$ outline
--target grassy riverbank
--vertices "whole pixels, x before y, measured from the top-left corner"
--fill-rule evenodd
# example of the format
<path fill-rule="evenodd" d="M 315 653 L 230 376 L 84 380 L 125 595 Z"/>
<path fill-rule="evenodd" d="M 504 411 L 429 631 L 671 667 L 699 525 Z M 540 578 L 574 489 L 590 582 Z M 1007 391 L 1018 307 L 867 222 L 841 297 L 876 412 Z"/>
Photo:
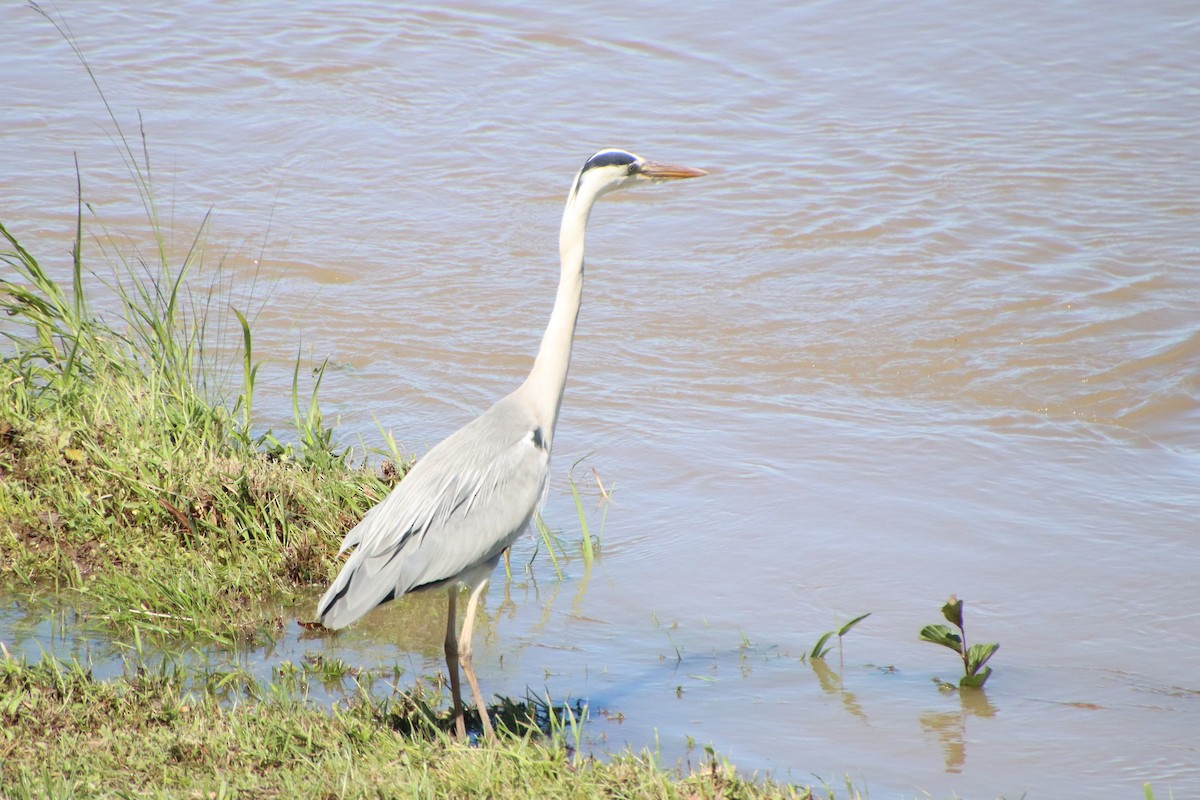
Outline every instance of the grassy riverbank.
<path fill-rule="evenodd" d="M 340 537 L 394 482 L 400 473 L 388 461 L 385 478 L 352 466 L 334 448 L 314 402 L 298 410 L 294 445 L 284 446 L 272 433 L 252 433 L 252 401 L 258 366 L 252 359 L 252 334 L 244 319 L 242 384 L 232 389 L 218 383 L 204 337 L 211 322 L 200 305 L 189 303 L 186 280 L 194 264 L 170 265 L 165 254 L 147 278 L 131 270 L 116 276 L 121 318 L 109 323 L 93 312 L 88 289 L 98 281 L 85 271 L 77 238 L 70 290 L 57 283 L 2 225 L 6 245 L 0 305 L 7 314 L 8 347 L 0 364 L 0 517 L 0 568 L 7 591 L 68 591 L 87 596 L 86 611 L 94 621 L 117 633 L 144 632 L 228 642 L 268 637 L 278 615 L 263 612 L 265 598 L 287 604 L 298 590 L 327 580 Z"/>
<path fill-rule="evenodd" d="M 476 748 L 457 744 L 426 721 L 419 701 L 384 702 L 365 695 L 331 712 L 305 700 L 303 683 L 290 678 L 265 685 L 243 680 L 218 691 L 212 682 L 197 691 L 195 677 L 173 667 L 134 669 L 122 679 L 99 683 L 84 666 L 46 661 L 36 666 L 0 659 L 0 784 L 4 798 L 127 796 L 206 798 L 382 798 L 401 797 L 724 798 L 813 797 L 807 789 L 751 781 L 714 759 L 689 772 L 662 769 L 650 754 L 626 755 L 604 763 L 580 756 L 556 737 L 546 741 L 537 733 L 503 735 L 497 746 Z"/>

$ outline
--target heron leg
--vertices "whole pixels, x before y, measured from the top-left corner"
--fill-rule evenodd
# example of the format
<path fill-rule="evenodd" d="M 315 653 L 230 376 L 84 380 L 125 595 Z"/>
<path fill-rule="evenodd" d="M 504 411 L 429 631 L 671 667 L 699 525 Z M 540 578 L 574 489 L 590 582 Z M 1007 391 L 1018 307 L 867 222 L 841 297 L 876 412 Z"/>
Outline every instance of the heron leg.
<path fill-rule="evenodd" d="M 487 707 L 481 692 L 472 664 L 472 638 L 476 608 L 481 595 L 488 585 L 486 578 L 472 590 L 468 604 L 461 634 L 458 644 L 458 653 L 465 673 L 472 690 L 486 739 L 492 743 L 495 739 L 495 734 L 489 718 Z"/>
<path fill-rule="evenodd" d="M 457 584 L 453 584 L 449 587 L 448 596 L 447 624 L 445 642 L 445 652 L 447 666 L 451 687 L 456 733 L 460 741 L 467 741 L 465 723 L 460 690 L 458 641 L 456 633 L 456 597 L 458 589 Z"/>

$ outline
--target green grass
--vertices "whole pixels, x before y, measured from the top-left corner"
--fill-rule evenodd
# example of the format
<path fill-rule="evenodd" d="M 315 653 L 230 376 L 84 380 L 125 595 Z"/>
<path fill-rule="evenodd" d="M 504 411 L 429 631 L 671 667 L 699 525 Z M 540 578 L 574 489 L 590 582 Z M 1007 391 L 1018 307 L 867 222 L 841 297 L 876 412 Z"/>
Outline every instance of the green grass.
<path fill-rule="evenodd" d="M 265 635 L 279 620 L 263 614 L 265 598 L 289 603 L 299 591 L 329 578 L 339 537 L 399 478 L 401 470 L 387 469 L 387 479 L 349 465 L 320 421 L 314 394 L 305 413 L 297 401 L 297 445 L 285 446 L 271 433 L 252 435 L 249 411 L 258 365 L 250 363 L 251 333 L 243 326 L 245 383 L 232 393 L 213 379 L 205 347 L 206 309 L 182 301 L 190 260 L 173 267 L 164 259 L 153 272 L 124 271 L 115 286 L 124 313 L 112 324 L 90 312 L 89 281 L 81 260 L 81 220 L 69 292 L 57 283 L 1 223 L 0 234 L 8 246 L 0 255 L 0 305 L 8 316 L 5 334 L 10 343 L 0 362 L 0 583 L 30 594 L 74 592 L 89 618 L 122 632 L 136 627 L 149 632 L 229 641 Z"/>
<path fill-rule="evenodd" d="M 184 253 L 172 255 L 157 219 L 148 148 L 135 149 L 119 132 L 123 155 L 148 217 L 151 244 L 126 253 L 99 248 L 112 278 L 102 278 L 84 265 L 84 203 L 80 195 L 71 261 L 50 271 L 0 222 L 0 300 L 6 343 L 0 355 L 0 592 L 26 594 L 69 593 L 88 620 L 122 634 L 132 632 L 229 641 L 267 637 L 280 621 L 269 609 L 330 578 L 340 537 L 399 480 L 406 465 L 393 446 L 380 476 L 351 464 L 323 423 L 317 399 L 320 370 L 310 390 L 301 386 L 299 360 L 293 370 L 294 444 L 284 444 L 273 432 L 254 432 L 252 406 L 259 370 L 247 317 L 235 308 L 236 325 L 229 325 L 228 303 L 217 284 L 192 288 L 204 266 L 206 220 Z M 213 330 L 240 330 L 233 347 L 214 347 Z M 107 318 L 94 310 L 96 295 L 109 299 Z"/>
<path fill-rule="evenodd" d="M 65 36 L 101 96 L 116 132 L 113 137 L 145 213 L 148 233 L 112 235 L 78 195 L 71 260 L 47 270 L 0 221 L 0 386 L 0 592 L 33 596 L 65 593 L 88 623 L 122 636 L 145 634 L 230 642 L 268 638 L 281 623 L 279 610 L 332 576 L 340 537 L 400 479 L 407 464 L 390 441 L 380 475 L 352 464 L 323 423 L 317 397 L 323 367 L 310 387 L 302 386 L 299 357 L 291 373 L 295 429 L 283 438 L 254 428 L 253 403 L 261 365 L 254 360 L 251 321 L 219 281 L 220 265 L 206 265 L 208 218 L 203 219 L 181 253 L 167 245 L 176 238 L 161 227 L 146 139 L 127 137 L 83 55 L 63 25 L 33 4 Z M 99 270 L 85 264 L 85 252 L 99 254 Z"/>
<path fill-rule="evenodd" d="M 807 789 L 747 779 L 711 754 L 709 761 L 690 774 L 661 768 L 651 754 L 625 754 L 605 763 L 593 760 L 566 746 L 561 737 L 544 737 L 532 727 L 514 724 L 494 749 L 460 745 L 426 720 L 421 696 L 397 695 L 380 701 L 364 691 L 331 712 L 306 700 L 303 681 L 288 678 L 262 685 L 244 676 L 204 683 L 177 666 L 129 667 L 122 679 L 95 681 L 86 665 L 44 659 L 40 664 L 0 659 L 0 782 L 7 800 L 41 797 L 326 798 L 391 797 L 738 798 L 813 797 Z"/>

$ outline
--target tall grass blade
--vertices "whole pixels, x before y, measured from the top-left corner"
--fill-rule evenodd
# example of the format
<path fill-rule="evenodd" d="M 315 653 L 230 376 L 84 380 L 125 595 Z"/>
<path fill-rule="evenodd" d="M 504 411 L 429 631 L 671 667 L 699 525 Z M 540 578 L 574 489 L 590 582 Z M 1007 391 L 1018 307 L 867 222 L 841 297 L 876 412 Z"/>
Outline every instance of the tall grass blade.
<path fill-rule="evenodd" d="M 253 363 L 252 335 L 250 326 L 245 316 L 237 308 L 231 308 L 237 318 L 242 332 L 243 346 L 242 358 L 243 376 L 243 383 L 242 390 L 234 409 L 235 415 L 240 409 L 242 420 L 242 428 L 241 435 L 244 441 L 248 440 L 252 419 L 253 399 L 259 365 Z"/>
<path fill-rule="evenodd" d="M 825 646 L 828 641 L 835 633 L 835 631 L 828 631 L 819 638 L 809 654 L 810 659 L 823 659 L 832 648 Z"/>
<path fill-rule="evenodd" d="M 837 632 L 839 638 L 846 635 L 849 631 L 859 623 L 871 615 L 870 611 L 851 620 L 842 626 Z"/>
<path fill-rule="evenodd" d="M 593 544 L 591 536 L 578 487 L 572 476 L 568 476 L 569 483 L 573 498 L 582 534 L 581 545 L 582 556 L 585 564 L 590 566 L 594 557 Z"/>
<path fill-rule="evenodd" d="M 535 513 L 534 518 L 535 525 L 539 532 L 542 541 L 551 559 L 556 575 L 559 580 L 563 579 L 563 574 L 557 557 L 555 553 L 554 542 L 554 536 L 542 518 L 540 513 Z"/>

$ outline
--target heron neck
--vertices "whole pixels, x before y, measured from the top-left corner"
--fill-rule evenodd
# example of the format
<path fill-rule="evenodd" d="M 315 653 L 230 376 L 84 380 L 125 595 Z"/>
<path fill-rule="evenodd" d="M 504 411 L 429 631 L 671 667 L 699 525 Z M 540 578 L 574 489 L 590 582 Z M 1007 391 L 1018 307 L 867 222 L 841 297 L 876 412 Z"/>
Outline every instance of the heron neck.
<path fill-rule="evenodd" d="M 538 415 L 549 429 L 552 440 L 566 383 L 575 329 L 581 302 L 584 276 L 584 244 L 586 225 L 595 198 L 576 195 L 569 199 L 564 210 L 560 231 L 560 277 L 554 306 L 530 375 L 525 384 L 538 411 Z"/>

